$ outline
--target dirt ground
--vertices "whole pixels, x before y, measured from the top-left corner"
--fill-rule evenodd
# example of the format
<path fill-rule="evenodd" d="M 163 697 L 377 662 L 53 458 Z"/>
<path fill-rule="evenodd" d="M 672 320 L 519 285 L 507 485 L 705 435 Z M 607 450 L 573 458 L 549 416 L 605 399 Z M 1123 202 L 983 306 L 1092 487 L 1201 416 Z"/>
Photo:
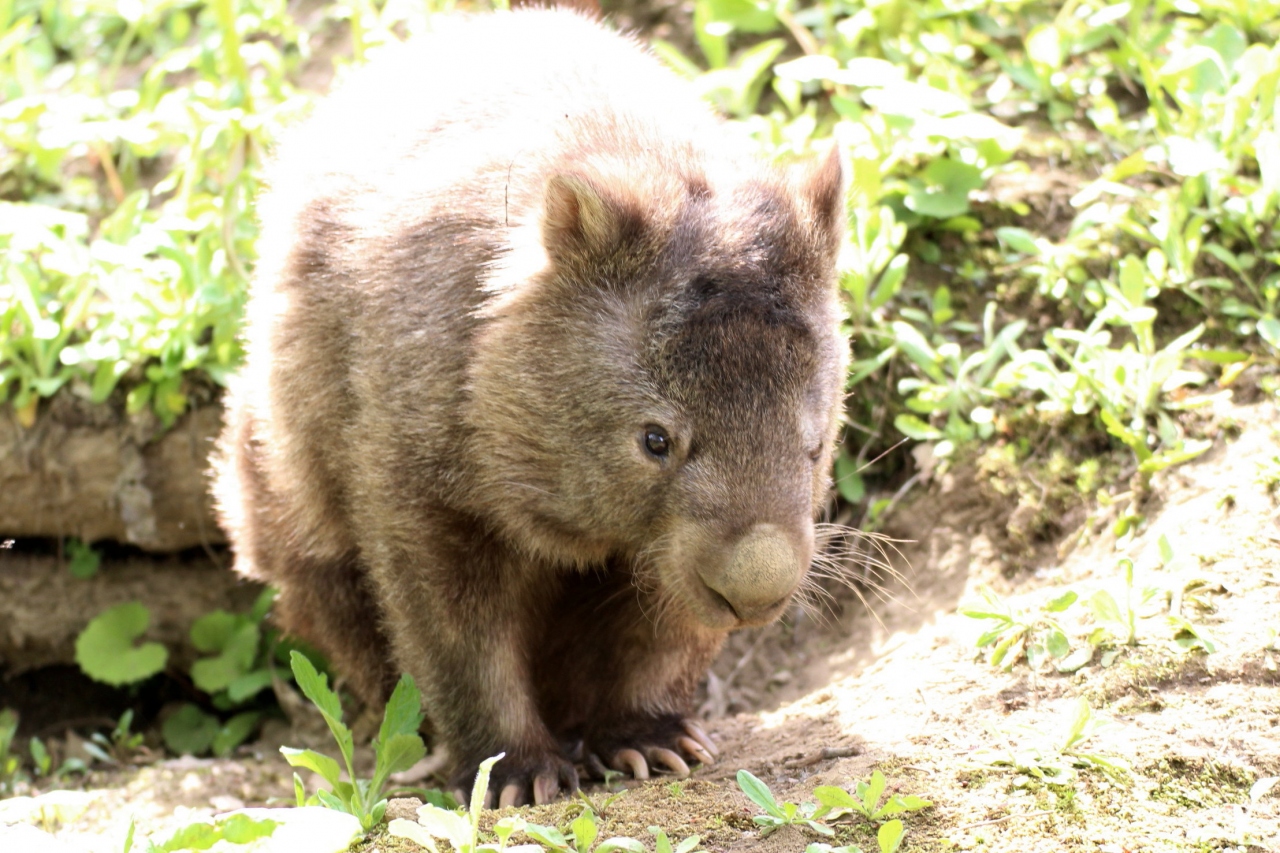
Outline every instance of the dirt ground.
<path fill-rule="evenodd" d="M 817 785 L 852 786 L 878 768 L 896 792 L 930 799 L 933 808 L 903 816 L 907 831 L 903 850 L 1064 851 L 1280 851 L 1280 785 L 1265 793 L 1254 783 L 1280 775 L 1280 511 L 1269 474 L 1280 476 L 1280 421 L 1271 401 L 1242 408 L 1220 401 L 1210 416 L 1218 433 L 1213 449 L 1195 461 L 1157 476 L 1140 533 L 1117 546 L 1106 509 L 1096 509 L 1070 536 L 1015 559 L 1005 555 L 1009 510 L 963 472 L 944 474 L 918 489 L 894 514 L 892 561 L 901 577 L 884 576 L 868 607 L 844 590 L 819 614 L 797 612 L 779 625 L 733 637 L 710 677 L 701 708 L 723 753 L 718 766 L 698 768 L 691 780 L 628 784 L 613 801 L 601 786 L 587 791 L 602 816 L 601 834 L 649 838 L 646 827 L 660 824 L 676 839 L 697 832 L 707 850 L 801 851 L 819 835 L 791 826 L 763 838 L 750 818 L 759 811 L 738 791 L 733 775 L 742 767 L 762 778 L 780 799 L 803 802 Z M 1033 672 L 1023 660 L 1007 672 L 991 667 L 973 643 L 986 625 L 957 613 L 957 605 L 978 602 L 978 587 L 989 586 L 1015 607 L 1037 606 L 1071 587 L 1085 598 L 1103 586 L 1121 595 L 1120 557 L 1133 559 L 1136 588 L 1152 585 L 1182 589 L 1191 578 L 1201 581 L 1180 609 L 1211 634 L 1216 652 L 1186 652 L 1174 645 L 1161 612 L 1138 621 L 1139 645 L 1102 667 L 1099 656 L 1073 673 Z M 119 851 L 130 819 L 147 835 L 235 807 L 292 802 L 291 771 L 278 756 L 278 744 L 324 743 L 282 724 L 229 760 L 174 759 L 124 771 L 94 773 L 86 783 L 91 799 L 80 814 L 44 824 L 75 850 Z M 995 760 L 1062 740 L 1082 696 L 1106 724 L 1078 749 L 1131 767 L 1120 779 L 1085 768 L 1063 783 L 1048 784 Z M 838 821 L 836 841 L 877 849 L 869 824 Z M 563 825 L 577 810 L 565 803 L 523 810 L 532 822 Z M 1073 640 L 1087 633 L 1088 615 L 1077 605 L 1063 620 Z M 374 836 L 361 850 L 417 849 L 390 836 Z M 1163 534 L 1177 557 L 1163 568 L 1158 542 Z"/>

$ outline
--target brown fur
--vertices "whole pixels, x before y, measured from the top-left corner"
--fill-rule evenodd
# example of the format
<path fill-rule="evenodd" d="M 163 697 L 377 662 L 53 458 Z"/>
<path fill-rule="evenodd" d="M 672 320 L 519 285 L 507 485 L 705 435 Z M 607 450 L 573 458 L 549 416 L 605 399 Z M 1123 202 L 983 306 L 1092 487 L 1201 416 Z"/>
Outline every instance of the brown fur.
<path fill-rule="evenodd" d="M 446 22 L 435 36 L 393 51 L 364 70 L 281 145 L 262 206 L 262 256 L 248 311 L 248 360 L 229 397 L 229 419 L 216 465 L 216 497 L 242 573 L 279 586 L 283 624 L 322 649 L 365 699 L 381 700 L 401 670 L 416 676 L 430 718 L 453 752 L 458 782 L 469 778 L 481 758 L 506 750 L 494 782 L 527 788 L 539 775 L 573 784 L 567 745 L 579 741 L 607 760 L 621 748 L 680 748 L 680 723 L 696 684 L 730 628 L 774 619 L 809 566 L 814 516 L 825 500 L 844 364 L 833 277 L 843 220 L 844 176 L 835 154 L 796 180 L 758 162 L 685 86 L 639 47 L 567 12 L 525 11 Z M 671 453 L 657 458 L 644 449 L 646 429 L 666 428 Z"/>

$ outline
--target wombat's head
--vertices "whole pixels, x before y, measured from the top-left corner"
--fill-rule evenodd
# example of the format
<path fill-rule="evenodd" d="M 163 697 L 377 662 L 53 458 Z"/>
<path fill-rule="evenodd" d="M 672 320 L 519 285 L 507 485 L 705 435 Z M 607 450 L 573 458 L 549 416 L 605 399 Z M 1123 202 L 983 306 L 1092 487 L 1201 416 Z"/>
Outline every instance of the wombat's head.
<path fill-rule="evenodd" d="M 835 151 L 820 165 L 794 181 L 766 171 L 743 177 L 740 164 L 717 173 L 692 161 L 661 175 L 640 176 L 603 163 L 562 172 L 548 180 L 536 232 L 542 253 L 538 272 L 495 285 L 487 323 L 476 344 L 469 415 L 485 501 L 510 539 L 545 558 L 585 566 L 615 557 L 634 562 L 639 584 L 656 589 L 664 605 L 715 629 L 760 624 L 778 616 L 807 571 L 814 549 L 814 517 L 827 498 L 832 447 L 841 408 L 846 345 L 839 333 L 834 267 L 844 224 L 844 178 Z"/>

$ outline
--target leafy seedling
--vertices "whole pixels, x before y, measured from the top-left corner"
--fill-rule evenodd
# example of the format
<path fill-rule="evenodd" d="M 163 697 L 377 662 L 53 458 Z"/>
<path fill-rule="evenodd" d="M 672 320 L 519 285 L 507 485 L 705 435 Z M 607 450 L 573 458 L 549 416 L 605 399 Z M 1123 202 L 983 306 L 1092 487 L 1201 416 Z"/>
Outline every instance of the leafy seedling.
<path fill-rule="evenodd" d="M 72 576 L 78 579 L 88 579 L 97 574 L 101 564 L 101 555 L 88 544 L 79 539 L 72 538 L 67 541 L 66 547 L 68 562 L 68 569 Z"/>
<path fill-rule="evenodd" d="M 836 786 L 820 786 L 814 789 L 814 796 L 824 808 L 824 813 L 833 820 L 849 813 L 856 813 L 873 822 L 879 822 L 893 815 L 920 810 L 932 806 L 931 802 L 914 795 L 901 796 L 895 793 L 881 804 L 887 785 L 886 777 L 878 770 L 874 770 L 869 781 L 860 781 L 856 784 L 854 795 Z"/>
<path fill-rule="evenodd" d="M 1074 713 L 1064 728 L 1055 736 L 1045 734 L 1039 729 L 1026 726 L 1018 727 L 1019 742 L 997 750 L 979 750 L 977 754 L 988 765 L 1012 767 L 1021 775 L 1014 783 L 1022 787 L 1033 779 L 1046 783 L 1070 785 L 1075 782 L 1076 770 L 1096 770 L 1119 782 L 1127 782 L 1129 766 L 1123 759 L 1091 751 L 1085 751 L 1082 747 L 1108 723 L 1094 715 L 1087 699 L 1081 696 Z"/>
<path fill-rule="evenodd" d="M 753 802 L 765 810 L 765 814 L 753 816 L 753 822 L 762 827 L 761 836 L 765 837 L 783 826 L 794 825 L 804 826 L 824 836 L 834 836 L 834 830 L 819 820 L 830 810 L 825 807 L 820 808 L 817 804 L 810 802 L 799 805 L 787 802 L 778 803 L 767 785 L 748 771 L 744 769 L 737 772 L 737 783 L 745 795 Z"/>
<path fill-rule="evenodd" d="M 292 672 L 301 691 L 320 711 L 337 743 L 346 769 L 347 779 L 341 779 L 342 771 L 335 760 L 317 751 L 280 747 L 290 765 L 307 769 L 319 774 L 331 787 L 316 793 L 316 801 L 324 806 L 356 816 L 365 832 L 381 822 L 387 803 L 382 791 L 391 774 L 408 769 L 425 755 L 425 747 L 417 730 L 423 718 L 420 694 L 412 678 L 406 674 L 402 675 L 386 707 L 379 732 L 374 741 L 375 765 L 372 779 L 358 780 L 353 767 L 354 739 L 351 731 L 342 721 L 341 703 L 336 693 L 329 688 L 326 676 L 319 673 L 304 655 L 294 650 L 291 655 Z M 301 780 L 295 773 L 295 787 L 300 805 L 310 802 L 304 796 Z"/>
<path fill-rule="evenodd" d="M 1024 656 L 1032 669 L 1038 669 L 1047 662 L 1053 662 L 1059 669 L 1076 668 L 1070 642 L 1062 626 L 1054 617 L 1071 607 L 1078 599 L 1077 593 L 1069 590 L 1048 602 L 1037 612 L 1014 608 L 989 588 L 983 587 L 979 591 L 984 603 L 958 608 L 961 614 L 974 619 L 988 620 L 992 627 L 981 635 L 975 643 L 979 649 L 988 649 L 988 663 L 1008 671 Z"/>
<path fill-rule="evenodd" d="M 88 741 L 83 744 L 85 751 L 101 762 L 115 766 L 123 766 L 145 749 L 143 746 L 144 734 L 132 731 L 133 713 L 132 709 L 128 709 L 121 715 L 111 733 L 94 732 Z"/>

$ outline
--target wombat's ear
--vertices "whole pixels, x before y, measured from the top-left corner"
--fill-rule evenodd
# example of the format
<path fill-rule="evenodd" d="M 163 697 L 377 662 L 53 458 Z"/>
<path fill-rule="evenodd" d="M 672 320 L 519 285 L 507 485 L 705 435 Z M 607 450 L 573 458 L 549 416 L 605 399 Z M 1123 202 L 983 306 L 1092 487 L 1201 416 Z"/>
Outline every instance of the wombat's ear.
<path fill-rule="evenodd" d="M 578 173 L 562 173 L 552 176 L 546 187 L 542 220 L 542 241 L 549 255 L 555 260 L 594 255 L 610 249 L 639 229 L 642 217 L 639 205 L 627 189 Z"/>
<path fill-rule="evenodd" d="M 832 251 L 837 251 L 842 241 L 847 227 L 846 196 L 849 179 L 848 172 L 838 146 L 833 144 L 828 153 L 809 173 L 804 180 L 802 191 L 809 204 L 820 237 L 829 242 Z"/>

